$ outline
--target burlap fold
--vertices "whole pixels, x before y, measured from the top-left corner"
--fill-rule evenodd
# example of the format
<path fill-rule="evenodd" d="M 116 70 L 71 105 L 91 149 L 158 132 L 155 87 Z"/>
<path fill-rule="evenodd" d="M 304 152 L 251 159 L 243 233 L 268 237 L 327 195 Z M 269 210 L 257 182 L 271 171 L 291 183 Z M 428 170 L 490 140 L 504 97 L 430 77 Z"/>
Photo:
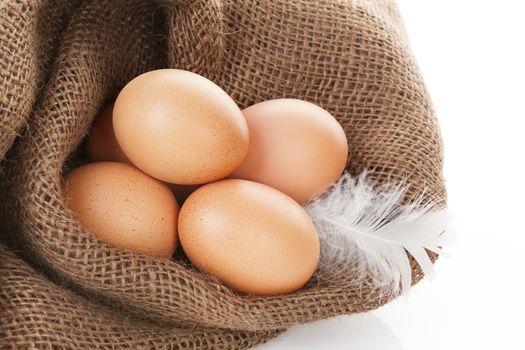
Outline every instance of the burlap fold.
<path fill-rule="evenodd" d="M 115 348 L 142 349 L 158 347 L 179 349 L 198 348 L 221 349 L 234 349 L 250 347 L 278 334 L 279 331 L 251 332 L 215 329 L 197 328 L 186 325 L 161 325 L 135 319 L 121 310 L 98 304 L 52 283 L 24 262 L 0 243 L 0 308 L 1 312 L 0 344 L 2 349 L 10 347 L 17 349 L 39 349 L 50 348 L 85 349 Z"/>
<path fill-rule="evenodd" d="M 114 97 L 126 82 L 142 72 L 166 66 L 191 70 L 209 77 L 230 94 L 241 107 L 272 98 L 291 97 L 314 102 L 330 111 L 340 122 L 348 135 L 350 155 L 347 169 L 354 175 L 367 168 L 377 182 L 406 180 L 410 185 L 409 196 L 424 190 L 428 197 L 445 203 L 445 193 L 442 172 L 442 148 L 437 122 L 427 93 L 411 54 L 395 3 L 384 0 L 275 0 L 148 1 L 132 0 L 102 1 L 20 0 L 0 3 L 0 129 L 0 155 L 10 150 L 2 164 L 0 213 L 4 239 L 47 277 L 26 265 L 3 246 L 0 256 L 3 280 L 0 286 L 0 305 L 8 311 L 2 316 L 0 346 L 30 347 L 30 341 L 65 347 L 158 347 L 241 348 L 255 344 L 293 325 L 338 315 L 367 311 L 388 302 L 392 296 L 384 296 L 369 282 L 358 284 L 352 279 L 358 266 L 334 267 L 342 272 L 326 280 L 315 277 L 303 288 L 293 294 L 269 297 L 240 296 L 181 261 L 149 258 L 118 250 L 97 241 L 72 218 L 60 190 L 60 178 L 66 163 L 84 161 L 77 150 L 95 115 Z M 102 326 L 66 333 L 64 325 L 77 319 Z M 414 266 L 414 281 L 421 279 L 421 272 Z M 53 283 L 67 283 L 67 289 Z M 128 327 L 121 327 L 123 316 Z"/>

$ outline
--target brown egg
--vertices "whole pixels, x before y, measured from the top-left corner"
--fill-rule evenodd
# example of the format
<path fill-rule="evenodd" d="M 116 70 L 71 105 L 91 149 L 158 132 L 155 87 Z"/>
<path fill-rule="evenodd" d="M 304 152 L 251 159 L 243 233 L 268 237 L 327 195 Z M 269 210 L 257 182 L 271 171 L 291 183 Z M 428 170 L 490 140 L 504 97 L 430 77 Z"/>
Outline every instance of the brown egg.
<path fill-rule="evenodd" d="M 126 163 L 134 166 L 124 153 L 118 144 L 115 137 L 112 120 L 113 108 L 113 103 L 103 110 L 95 119 L 91 130 L 86 139 L 85 146 L 88 159 L 91 162 L 110 161 Z M 199 185 L 183 185 L 167 184 L 174 194 L 179 204 L 183 203 L 184 201 Z"/>
<path fill-rule="evenodd" d="M 177 202 L 170 189 L 164 184 L 133 167 L 126 164 L 114 162 L 100 162 L 84 165 L 73 170 L 64 177 L 63 188 L 65 196 L 68 200 L 68 205 L 80 223 L 100 240 L 121 249 L 129 250 L 140 254 L 170 258 L 176 249 L 178 216 L 179 208 Z"/>
<path fill-rule="evenodd" d="M 237 291 L 261 295 L 271 295 L 291 292 L 303 286 L 315 271 L 319 258 L 319 238 L 311 218 L 299 204 L 284 194 L 268 186 L 245 180 L 231 179 L 204 185 L 191 194 L 181 209 L 179 220 L 179 236 L 183 249 L 193 264 L 198 268 L 214 276 L 228 286 Z"/>
<path fill-rule="evenodd" d="M 242 164 L 229 177 L 255 181 L 271 186 L 287 194 L 298 202 L 303 203 L 325 190 L 339 178 L 344 170 L 346 164 L 348 152 L 348 143 L 343 129 L 334 117 L 324 109 L 308 102 L 292 99 L 278 99 L 259 103 L 247 108 L 243 112 L 247 120 L 250 134 L 250 144 L 248 153 Z"/>
<path fill-rule="evenodd" d="M 137 77 L 127 84 L 119 95 L 115 103 L 113 118 L 115 134 L 119 144 L 126 155 L 135 165 L 146 173 L 165 182 L 185 185 L 206 183 L 220 179 L 231 173 L 243 160 L 247 152 L 249 139 L 247 124 L 241 111 L 232 99 L 219 87 L 204 77 L 187 71 L 172 69 L 163 69 L 145 73 Z"/>
<path fill-rule="evenodd" d="M 114 132 L 112 119 L 113 111 L 113 104 L 111 104 L 102 111 L 95 119 L 91 130 L 87 137 L 85 145 L 88 159 L 92 162 L 107 161 L 113 161 L 126 163 L 130 163 L 129 159 L 125 155 L 116 140 Z"/>

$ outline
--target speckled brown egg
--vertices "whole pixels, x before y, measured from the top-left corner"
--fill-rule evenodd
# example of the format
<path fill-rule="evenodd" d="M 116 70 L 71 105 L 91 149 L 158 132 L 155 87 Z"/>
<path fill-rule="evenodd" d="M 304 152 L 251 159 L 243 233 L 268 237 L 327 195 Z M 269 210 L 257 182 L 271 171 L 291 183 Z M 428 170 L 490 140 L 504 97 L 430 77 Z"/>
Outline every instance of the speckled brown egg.
<path fill-rule="evenodd" d="M 124 87 L 116 100 L 113 115 L 113 122 L 116 138 L 123 151 L 133 164 L 151 176 L 166 182 L 184 185 L 207 183 L 223 178 L 232 172 L 243 160 L 247 152 L 249 139 L 248 128 L 244 116 L 234 101 L 218 86 L 202 76 L 186 71 L 174 69 L 162 69 L 145 73 L 135 78 Z"/>
<path fill-rule="evenodd" d="M 230 179 L 205 185 L 193 192 L 181 208 L 179 220 L 179 235 L 182 247 L 193 264 L 198 268 L 214 276 L 232 289 L 245 293 L 261 295 L 271 295 L 291 292 L 303 286 L 315 271 L 319 258 L 319 238 L 311 218 L 297 202 L 284 194 L 266 185 L 244 180 Z"/>
<path fill-rule="evenodd" d="M 114 162 L 100 162 L 84 165 L 73 170 L 63 178 L 63 190 L 69 207 L 80 224 L 102 241 L 122 249 L 145 255 L 169 258 L 175 252 L 177 241 L 177 229 L 179 208 L 174 196 L 167 185 L 126 164 Z"/>
<path fill-rule="evenodd" d="M 249 151 L 243 162 L 229 177 L 238 178 L 259 182 L 273 187 L 285 193 L 300 203 L 304 203 L 316 195 L 324 191 L 340 177 L 345 167 L 348 154 L 348 145 L 345 133 L 338 121 L 327 111 L 316 105 L 305 101 L 293 99 L 277 99 L 259 103 L 247 108 L 243 112 L 247 120 L 250 134 L 250 140 Z"/>
<path fill-rule="evenodd" d="M 85 146 L 88 159 L 92 162 L 109 161 L 113 161 L 126 163 L 130 163 L 129 159 L 125 155 L 116 140 L 114 132 L 112 119 L 113 111 L 113 104 L 109 104 L 95 119 L 86 140 Z"/>

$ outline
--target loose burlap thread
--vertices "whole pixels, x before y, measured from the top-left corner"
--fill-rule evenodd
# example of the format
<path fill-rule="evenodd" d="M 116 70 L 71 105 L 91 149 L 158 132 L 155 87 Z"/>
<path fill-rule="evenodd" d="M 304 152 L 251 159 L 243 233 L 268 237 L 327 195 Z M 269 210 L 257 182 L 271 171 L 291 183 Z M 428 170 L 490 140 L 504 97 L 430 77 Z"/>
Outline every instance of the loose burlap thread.
<path fill-rule="evenodd" d="M 287 295 L 264 297 L 238 295 L 180 260 L 154 259 L 115 249 L 98 241 L 78 224 L 67 209 L 60 188 L 60 179 L 66 165 L 83 160 L 78 150 L 95 115 L 114 97 L 126 82 L 142 72 L 166 66 L 190 70 L 210 78 L 231 95 L 241 108 L 265 100 L 283 97 L 299 98 L 316 103 L 331 112 L 343 126 L 349 141 L 348 171 L 356 175 L 366 168 L 377 182 L 404 180 L 410 185 L 407 200 L 423 190 L 430 199 L 446 203 L 442 169 L 442 145 L 432 105 L 412 55 L 395 3 L 387 0 L 284 0 L 270 1 L 198 0 L 147 2 L 136 0 L 101 1 L 20 0 L 0 3 L 0 118 L 0 155 L 6 153 L 0 178 L 2 238 L 8 245 L 0 247 L 0 303 L 1 309 L 0 346 L 26 347 L 105 348 L 112 347 L 245 348 L 266 340 L 293 325 L 343 314 L 368 311 L 388 302 L 393 296 L 385 295 L 368 280 L 359 284 L 351 276 L 362 275 L 359 265 L 333 266 L 340 272 L 325 280 L 315 274 L 303 289 Z M 422 277 L 421 271 L 413 264 L 414 282 Z"/>

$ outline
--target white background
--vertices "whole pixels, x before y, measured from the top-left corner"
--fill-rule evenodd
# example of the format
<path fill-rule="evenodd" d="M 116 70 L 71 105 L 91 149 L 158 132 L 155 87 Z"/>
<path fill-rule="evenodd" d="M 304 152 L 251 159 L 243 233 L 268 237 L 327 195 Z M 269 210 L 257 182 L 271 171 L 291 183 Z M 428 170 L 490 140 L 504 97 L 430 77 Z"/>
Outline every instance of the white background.
<path fill-rule="evenodd" d="M 454 0 L 398 0 L 412 46 L 438 113 L 445 145 L 445 171 L 451 208 L 461 223 L 460 241 L 449 250 L 450 256 L 440 258 L 436 265 L 437 278 L 431 282 L 425 281 L 413 288 L 408 301 L 396 301 L 374 312 L 362 315 L 341 317 L 293 328 L 279 337 L 261 346 L 256 350 L 293 349 L 397 350 L 472 349 L 525 349 L 525 255 L 525 203 L 524 168 L 522 164 L 525 160 L 525 2 L 521 0 L 494 1 Z"/>

